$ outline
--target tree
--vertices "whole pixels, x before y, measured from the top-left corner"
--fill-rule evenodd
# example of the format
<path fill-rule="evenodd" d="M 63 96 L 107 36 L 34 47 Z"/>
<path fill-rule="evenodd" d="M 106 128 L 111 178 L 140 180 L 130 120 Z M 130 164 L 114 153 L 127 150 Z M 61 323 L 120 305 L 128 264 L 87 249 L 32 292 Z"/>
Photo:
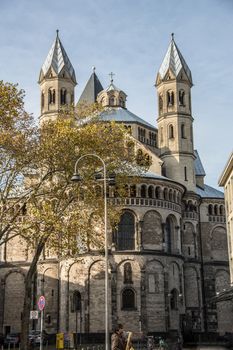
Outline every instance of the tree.
<path fill-rule="evenodd" d="M 103 196 L 102 184 L 97 187 L 93 177 L 96 172 L 102 172 L 101 165 L 96 158 L 85 158 L 81 164 L 81 171 L 83 178 L 82 185 L 73 184 L 70 180 L 74 171 L 74 164 L 79 156 L 89 153 L 94 153 L 104 159 L 108 173 L 116 172 L 116 185 L 118 196 L 124 195 L 124 186 L 126 182 L 135 181 L 130 175 L 139 175 L 144 168 L 137 167 L 135 159 L 134 140 L 127 133 L 124 127 L 113 122 L 104 124 L 99 117 L 100 109 L 98 105 L 85 107 L 77 113 L 72 109 L 64 112 L 54 121 L 44 123 L 40 129 L 33 125 L 33 118 L 25 113 L 23 107 L 23 93 L 17 90 L 16 86 L 2 83 L 3 91 L 7 90 L 8 98 L 12 103 L 3 107 L 1 112 L 5 120 L 5 129 L 9 135 L 1 145 L 1 162 L 5 167 L 1 179 L 1 191 L 2 197 L 1 216 L 5 227 L 1 237 L 3 242 L 12 239 L 15 235 L 19 235 L 25 244 L 25 249 L 32 249 L 32 259 L 25 278 L 25 296 L 22 316 L 21 347 L 27 350 L 29 319 L 32 297 L 32 281 L 43 249 L 49 249 L 54 251 L 58 257 L 74 256 L 79 253 L 80 248 L 89 250 L 92 246 L 99 250 L 103 248 Z M 118 220 L 121 207 L 109 204 L 108 208 L 109 226 Z M 16 204 L 18 209 L 12 214 L 8 208 L 15 208 Z M 96 223 L 100 228 L 96 234 Z M 6 187 L 6 182 L 12 185 Z"/>

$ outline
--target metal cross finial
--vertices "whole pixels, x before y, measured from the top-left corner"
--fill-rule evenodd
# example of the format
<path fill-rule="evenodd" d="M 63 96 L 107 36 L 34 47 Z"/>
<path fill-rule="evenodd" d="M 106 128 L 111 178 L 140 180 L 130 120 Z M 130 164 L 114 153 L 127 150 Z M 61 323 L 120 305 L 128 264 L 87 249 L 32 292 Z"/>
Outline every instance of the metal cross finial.
<path fill-rule="evenodd" d="M 57 35 L 58 38 L 59 32 L 58 28 L 56 31 Z"/>
<path fill-rule="evenodd" d="M 113 76 L 115 75 L 112 71 L 109 75 L 111 78 L 111 83 L 113 83 Z"/>
<path fill-rule="evenodd" d="M 174 39 L 174 33 L 171 33 L 171 37 L 173 41 Z"/>
<path fill-rule="evenodd" d="M 93 73 L 95 73 L 96 67 L 94 65 L 92 68 Z"/>

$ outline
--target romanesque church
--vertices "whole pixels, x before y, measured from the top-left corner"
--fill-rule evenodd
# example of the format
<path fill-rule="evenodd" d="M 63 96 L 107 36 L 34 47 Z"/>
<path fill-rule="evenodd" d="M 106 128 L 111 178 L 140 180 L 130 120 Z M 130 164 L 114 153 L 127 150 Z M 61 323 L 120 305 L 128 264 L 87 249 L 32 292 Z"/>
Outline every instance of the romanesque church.
<path fill-rule="evenodd" d="M 110 287 L 109 299 L 110 307 L 110 330 L 118 323 L 124 324 L 124 329 L 136 332 L 163 334 L 173 331 L 180 331 L 195 334 L 206 332 L 221 334 L 232 331 L 232 306 L 230 300 L 215 304 L 210 300 L 229 286 L 229 275 L 228 252 L 223 193 L 205 184 L 205 171 L 197 150 L 194 149 L 194 138 L 191 90 L 193 83 L 191 71 L 172 36 L 165 57 L 161 59 L 161 66 L 157 68 L 158 74 L 154 77 L 156 97 L 158 101 L 157 124 L 152 125 L 127 109 L 127 95 L 112 79 L 107 87 L 103 87 L 94 69 L 77 103 L 84 101 L 90 103 L 99 102 L 105 107 L 102 116 L 103 122 L 113 120 L 124 125 L 139 144 L 139 152 L 147 153 L 152 161 L 150 168 L 141 178 L 140 183 L 128 186 L 128 192 L 125 198 L 116 198 L 112 192 L 107 199 L 112 202 L 120 200 L 124 208 L 118 228 L 110 238 L 110 271 L 109 275 Z M 77 323 L 78 332 L 82 334 L 104 334 L 104 268 L 104 259 L 102 254 L 83 253 L 75 260 L 58 261 L 57 257 L 45 252 L 39 264 L 34 287 L 34 301 L 39 295 L 44 294 L 46 298 L 45 319 L 45 327 L 48 333 L 55 333 L 59 330 L 65 332 L 75 332 Z M 40 71 L 39 82 L 41 93 L 41 111 L 40 122 L 56 118 L 62 105 L 75 103 L 76 73 L 57 33 L 56 38 Z M 20 247 L 19 240 L 16 238 L 0 248 L 0 329 L 4 332 L 20 332 L 24 285 L 24 273 L 28 265 L 28 258 Z M 74 298 L 79 299 L 78 309 L 75 309 Z"/>

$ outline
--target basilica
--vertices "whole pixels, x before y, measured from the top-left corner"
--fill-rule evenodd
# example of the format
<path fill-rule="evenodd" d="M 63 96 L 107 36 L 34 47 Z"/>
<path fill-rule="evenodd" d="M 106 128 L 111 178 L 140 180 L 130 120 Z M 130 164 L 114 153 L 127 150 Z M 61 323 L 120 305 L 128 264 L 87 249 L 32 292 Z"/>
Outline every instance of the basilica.
<path fill-rule="evenodd" d="M 114 193 L 109 193 L 108 200 L 112 203 L 121 203 L 124 209 L 117 229 L 109 237 L 109 259 L 110 263 L 109 280 L 109 312 L 110 330 L 119 323 L 123 323 L 125 329 L 136 333 L 151 334 L 167 334 L 174 331 L 184 334 L 193 334 L 210 333 L 216 336 L 232 332 L 233 317 L 231 300 L 213 303 L 212 299 L 219 293 L 228 288 L 230 281 L 227 237 L 225 223 L 224 194 L 205 183 L 205 171 L 198 152 L 194 147 L 194 138 L 191 89 L 193 85 L 191 72 L 172 35 L 167 51 L 155 78 L 155 90 L 158 102 L 157 126 L 149 123 L 127 109 L 127 95 L 112 79 L 107 87 L 103 87 L 94 69 L 77 103 L 83 102 L 90 103 L 99 102 L 104 108 L 101 117 L 103 122 L 113 120 L 124 125 L 137 142 L 139 154 L 147 154 L 151 160 L 150 169 L 140 177 L 140 182 L 133 186 L 127 185 L 127 196 L 118 199 Z M 105 274 L 104 256 L 97 251 L 80 254 L 75 260 L 69 259 L 61 261 L 56 257 L 45 251 L 38 267 L 34 283 L 34 304 L 38 295 L 45 295 L 46 300 L 45 315 L 45 329 L 50 333 L 79 331 L 83 337 L 89 334 L 104 334 L 105 328 Z M 24 294 L 24 276 L 29 264 L 28 259 L 17 238 L 8 242 L 0 251 L 0 333 L 20 332 L 22 307 Z M 76 74 L 57 32 L 55 40 L 40 71 L 39 80 L 41 95 L 41 110 L 40 123 L 56 118 L 62 105 L 73 104 L 75 99 Z"/>

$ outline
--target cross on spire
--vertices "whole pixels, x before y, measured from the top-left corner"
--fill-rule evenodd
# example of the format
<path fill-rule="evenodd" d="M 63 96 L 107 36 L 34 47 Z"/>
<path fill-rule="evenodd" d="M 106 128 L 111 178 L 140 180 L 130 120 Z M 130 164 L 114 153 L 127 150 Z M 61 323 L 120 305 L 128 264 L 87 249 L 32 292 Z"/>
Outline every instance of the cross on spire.
<path fill-rule="evenodd" d="M 113 76 L 116 75 L 112 72 L 110 72 L 109 75 L 111 78 L 111 83 L 113 83 Z"/>
<path fill-rule="evenodd" d="M 171 33 L 171 39 L 174 40 L 174 33 Z"/>

